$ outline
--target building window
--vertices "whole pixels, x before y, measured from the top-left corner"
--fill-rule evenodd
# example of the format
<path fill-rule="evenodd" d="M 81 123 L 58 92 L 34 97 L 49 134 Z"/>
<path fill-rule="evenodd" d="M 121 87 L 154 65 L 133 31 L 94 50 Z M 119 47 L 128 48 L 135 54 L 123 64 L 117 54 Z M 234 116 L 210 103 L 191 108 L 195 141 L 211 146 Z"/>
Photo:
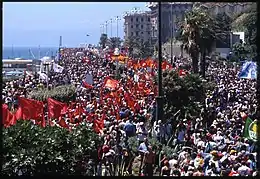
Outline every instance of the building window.
<path fill-rule="evenodd" d="M 133 18 L 131 18 L 131 22 L 133 22 Z"/>
<path fill-rule="evenodd" d="M 139 28 L 139 26 L 140 25 L 136 24 L 136 28 Z"/>
<path fill-rule="evenodd" d="M 133 25 L 131 25 L 131 28 L 133 28 Z"/>
<path fill-rule="evenodd" d="M 141 29 L 143 29 L 143 25 L 141 25 Z"/>
<path fill-rule="evenodd" d="M 150 22 L 150 18 L 148 16 L 148 22 Z"/>
<path fill-rule="evenodd" d="M 134 35 L 132 31 L 131 34 L 132 37 Z"/>
<path fill-rule="evenodd" d="M 138 22 L 138 16 L 136 19 L 136 22 Z"/>
<path fill-rule="evenodd" d="M 141 18 L 141 22 L 143 22 L 143 18 Z"/>
<path fill-rule="evenodd" d="M 140 35 L 139 34 L 138 30 L 137 32 L 136 30 L 136 36 Z"/>

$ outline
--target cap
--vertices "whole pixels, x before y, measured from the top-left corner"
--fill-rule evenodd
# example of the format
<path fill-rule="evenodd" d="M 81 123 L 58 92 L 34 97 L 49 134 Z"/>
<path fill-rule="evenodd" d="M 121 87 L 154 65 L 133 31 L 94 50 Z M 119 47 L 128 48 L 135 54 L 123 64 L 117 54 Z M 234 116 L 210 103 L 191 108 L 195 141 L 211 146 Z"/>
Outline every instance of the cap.
<path fill-rule="evenodd" d="M 234 150 L 232 150 L 231 149 L 230 154 L 236 153 L 238 151 Z"/>

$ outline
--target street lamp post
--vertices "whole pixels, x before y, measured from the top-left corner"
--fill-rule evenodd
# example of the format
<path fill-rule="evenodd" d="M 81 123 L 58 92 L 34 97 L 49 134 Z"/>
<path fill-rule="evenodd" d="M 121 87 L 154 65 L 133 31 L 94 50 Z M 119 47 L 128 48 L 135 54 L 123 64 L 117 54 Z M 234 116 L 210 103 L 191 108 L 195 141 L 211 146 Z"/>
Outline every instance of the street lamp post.
<path fill-rule="evenodd" d="M 112 34 L 113 30 L 112 32 L 113 28 L 113 19 L 111 17 L 110 21 L 111 25 L 111 37 L 113 36 L 113 32 Z"/>
<path fill-rule="evenodd" d="M 119 32 L 118 25 L 119 20 L 121 20 L 119 16 L 116 16 L 117 28 L 117 38 L 118 42 L 117 46 L 118 48 L 120 44 L 119 43 L 119 38 L 118 40 L 119 36 Z"/>
<path fill-rule="evenodd" d="M 157 105 L 156 116 L 156 121 L 163 119 L 163 99 L 162 82 L 162 49 L 161 32 L 161 3 L 159 0 L 158 5 L 158 96 L 156 98 Z"/>
<path fill-rule="evenodd" d="M 119 16 L 116 16 L 117 28 L 117 37 L 119 36 L 118 33 L 119 35 L 118 25 L 118 21 L 120 21 L 121 20 Z"/>
<path fill-rule="evenodd" d="M 107 30 L 108 22 L 107 20 L 105 23 L 105 31 L 107 35 Z"/>
<path fill-rule="evenodd" d="M 104 32 L 104 24 L 101 24 L 100 27 L 100 31 L 102 35 Z"/>

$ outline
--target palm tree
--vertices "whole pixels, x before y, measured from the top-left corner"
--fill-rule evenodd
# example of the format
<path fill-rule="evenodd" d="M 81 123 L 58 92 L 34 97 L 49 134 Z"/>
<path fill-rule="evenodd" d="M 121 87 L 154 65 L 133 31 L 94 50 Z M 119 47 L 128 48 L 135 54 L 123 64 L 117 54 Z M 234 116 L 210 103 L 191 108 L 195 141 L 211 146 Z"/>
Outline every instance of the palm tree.
<path fill-rule="evenodd" d="M 99 42 L 103 49 L 105 48 L 108 40 L 107 34 L 101 34 L 100 41 L 101 42 Z"/>
<path fill-rule="evenodd" d="M 120 46 L 120 45 L 122 41 L 120 38 L 121 37 L 110 37 L 112 38 L 108 39 L 108 46 L 113 49 L 114 49 Z"/>
<path fill-rule="evenodd" d="M 138 44 L 139 48 L 138 46 L 139 52 L 139 58 L 144 58 L 151 57 L 153 54 L 153 48 L 149 41 L 146 41 L 140 40 Z"/>
<path fill-rule="evenodd" d="M 183 24 L 181 27 L 181 34 L 178 40 L 182 41 L 182 45 L 181 48 L 187 51 L 187 53 L 191 56 L 192 60 L 193 73 L 198 73 L 198 69 L 199 53 L 201 54 L 201 75 L 205 78 L 206 64 L 206 55 L 211 52 L 214 41 L 223 39 L 227 32 L 222 30 L 215 18 L 212 17 L 207 11 L 208 10 L 203 9 L 199 6 L 195 6 L 193 9 L 185 14 L 185 19 Z"/>
<path fill-rule="evenodd" d="M 133 53 L 135 48 L 138 47 L 138 43 L 136 38 L 132 36 L 131 36 L 124 41 L 124 46 L 128 47 L 128 52 L 130 57 L 133 57 Z"/>
<path fill-rule="evenodd" d="M 178 40 L 182 41 L 181 49 L 182 49 L 186 50 L 189 55 L 190 55 L 192 59 L 192 63 L 193 71 L 194 73 L 198 73 L 198 64 L 199 52 L 199 48 L 198 43 L 199 45 L 198 39 L 199 41 L 199 35 L 198 31 L 197 22 L 195 21 L 191 21 L 191 16 L 192 14 L 193 16 L 192 11 L 186 14 L 185 15 L 185 19 L 183 25 L 181 26 L 180 33 L 180 38 L 179 36 Z"/>

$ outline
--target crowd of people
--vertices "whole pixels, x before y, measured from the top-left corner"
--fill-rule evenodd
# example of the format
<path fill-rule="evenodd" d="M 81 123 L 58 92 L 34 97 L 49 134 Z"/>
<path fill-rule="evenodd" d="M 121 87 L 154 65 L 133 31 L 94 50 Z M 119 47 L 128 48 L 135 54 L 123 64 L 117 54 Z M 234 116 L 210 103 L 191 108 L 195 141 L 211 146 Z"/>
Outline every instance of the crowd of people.
<path fill-rule="evenodd" d="M 3 83 L 2 102 L 7 104 L 11 110 L 18 107 L 17 96 L 27 97 L 32 89 L 43 87 L 53 88 L 60 85 L 73 84 L 77 88 L 76 95 L 76 103 L 83 104 L 86 112 L 92 114 L 93 119 L 87 120 L 88 115 L 82 113 L 82 118 L 90 123 L 90 126 L 95 127 L 93 120 L 104 118 L 104 126 L 97 131 L 102 139 L 103 144 L 99 151 L 99 161 L 95 161 L 96 169 L 95 175 L 133 175 L 133 162 L 136 158 L 140 158 L 140 165 L 136 174 L 148 176 L 158 175 L 165 176 L 256 176 L 256 155 L 257 147 L 256 142 L 243 137 L 243 132 L 246 116 L 255 121 L 256 107 L 256 81 L 238 78 L 239 69 L 221 62 L 209 62 L 206 79 L 214 81 L 217 85 L 213 91 L 207 91 L 205 114 L 198 116 L 194 119 L 182 119 L 177 128 L 174 144 L 182 147 L 170 157 L 159 151 L 159 158 L 154 150 L 160 150 L 151 146 L 150 141 L 151 135 L 164 145 L 172 136 L 172 127 L 170 123 L 163 124 L 161 120 L 155 121 L 156 107 L 155 98 L 157 91 L 153 81 L 153 74 L 149 70 L 141 68 L 137 69 L 126 65 L 117 66 L 109 59 L 99 53 L 81 48 L 66 48 L 61 52 L 58 63 L 64 68 L 62 73 L 49 72 L 49 77 L 48 81 L 33 75 L 27 75 L 22 78 Z M 103 82 L 108 77 L 118 80 L 119 85 L 117 89 L 103 89 Z M 129 146 L 128 138 L 135 138 L 138 143 L 137 152 L 132 151 L 133 146 Z M 86 80 L 86 75 L 92 75 L 91 88 L 84 86 L 82 82 Z M 180 58 L 175 58 L 173 67 L 179 67 L 185 62 Z M 65 114 L 66 121 L 69 125 L 70 118 Z M 85 55 L 75 55 L 82 51 Z M 124 168 L 117 167 L 124 163 Z M 207 126 L 202 122 L 207 120 Z M 134 105 L 130 101 L 135 101 Z"/>

